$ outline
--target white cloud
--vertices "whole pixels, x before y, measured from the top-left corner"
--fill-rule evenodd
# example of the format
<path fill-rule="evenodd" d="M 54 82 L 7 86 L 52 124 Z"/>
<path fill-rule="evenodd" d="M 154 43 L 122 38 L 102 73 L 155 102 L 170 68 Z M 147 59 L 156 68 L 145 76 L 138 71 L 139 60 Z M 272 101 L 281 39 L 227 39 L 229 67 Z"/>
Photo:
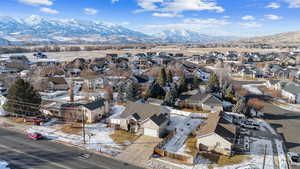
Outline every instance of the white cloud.
<path fill-rule="evenodd" d="M 241 18 L 244 20 L 249 20 L 247 21 L 251 20 L 255 20 L 255 18 L 254 17 L 250 15 L 247 15 Z"/>
<path fill-rule="evenodd" d="M 54 9 L 43 7 L 44 8 L 40 8 L 40 11 L 45 13 L 52 14 L 57 14 L 60 12 Z"/>
<path fill-rule="evenodd" d="M 281 7 L 279 3 L 273 2 L 269 3 L 266 7 L 266 8 L 277 9 Z"/>
<path fill-rule="evenodd" d="M 200 11 L 207 10 L 219 12 L 224 12 L 224 8 L 220 6 L 218 6 L 216 2 L 213 0 L 164 0 L 138 0 L 138 5 L 142 8 L 138 10 L 136 10 L 137 12 L 148 11 L 156 11 L 165 12 L 180 13 L 186 11 Z"/>
<path fill-rule="evenodd" d="M 300 0 L 285 0 L 288 4 L 289 2 L 289 8 L 300 8 Z"/>
<path fill-rule="evenodd" d="M 156 12 L 152 14 L 152 16 L 161 17 L 180 17 L 183 15 L 179 15 L 175 13 L 156 13 Z"/>
<path fill-rule="evenodd" d="M 224 19 L 220 19 L 210 18 L 206 19 L 192 18 L 189 18 L 182 20 L 182 22 L 171 24 L 148 25 L 147 25 L 141 28 L 142 31 L 147 32 L 152 32 L 150 33 L 156 32 L 160 32 L 166 30 L 187 30 L 191 31 L 204 33 L 213 35 L 217 34 L 222 35 L 228 35 L 228 32 L 223 31 L 222 27 L 223 28 L 229 24 L 231 24 L 232 23 Z"/>
<path fill-rule="evenodd" d="M 282 19 L 282 17 L 277 15 L 269 14 L 264 16 L 266 17 L 264 18 L 271 20 L 278 20 Z"/>
<path fill-rule="evenodd" d="M 120 1 L 118 0 L 110 0 L 113 2 L 111 3 L 116 3 Z"/>
<path fill-rule="evenodd" d="M 98 13 L 98 10 L 91 8 L 84 8 L 84 10 L 85 14 L 90 15 L 94 15 Z"/>
<path fill-rule="evenodd" d="M 51 0 L 18 0 L 19 2 L 31 5 L 42 5 L 49 6 L 53 5 L 53 1 Z"/>
<path fill-rule="evenodd" d="M 244 27 L 251 28 L 257 28 L 262 27 L 262 24 L 255 22 L 246 22 L 242 23 L 240 23 L 238 24 Z"/>

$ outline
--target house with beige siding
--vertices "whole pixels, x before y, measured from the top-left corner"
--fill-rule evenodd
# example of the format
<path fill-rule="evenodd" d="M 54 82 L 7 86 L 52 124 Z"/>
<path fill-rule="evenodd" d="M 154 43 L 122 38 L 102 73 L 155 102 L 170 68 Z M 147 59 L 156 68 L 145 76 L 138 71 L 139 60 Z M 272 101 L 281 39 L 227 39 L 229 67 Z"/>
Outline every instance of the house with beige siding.
<path fill-rule="evenodd" d="M 166 127 L 169 122 L 170 118 L 170 111 L 167 107 L 157 105 L 141 103 L 132 102 L 128 102 L 127 106 L 126 108 L 118 118 L 116 121 L 116 119 L 112 120 L 115 123 L 111 125 L 117 126 L 121 129 L 131 132 L 145 135 L 155 137 L 159 137 L 163 136 L 166 132 Z"/>
<path fill-rule="evenodd" d="M 196 147 L 201 151 L 210 151 L 221 154 L 226 155 L 231 155 L 233 151 L 233 147 L 235 143 L 236 135 L 236 126 L 230 123 L 226 122 L 223 118 L 219 116 L 219 113 L 214 113 L 210 114 L 207 120 L 202 124 L 201 124 L 200 128 L 197 132 L 197 140 Z"/>
<path fill-rule="evenodd" d="M 203 109 L 201 110 L 208 111 L 219 112 L 223 111 L 223 105 L 222 100 L 218 98 L 218 97 L 213 94 L 204 94 L 199 93 L 189 96 L 183 101 L 185 105 L 188 105 L 189 107 Z"/>

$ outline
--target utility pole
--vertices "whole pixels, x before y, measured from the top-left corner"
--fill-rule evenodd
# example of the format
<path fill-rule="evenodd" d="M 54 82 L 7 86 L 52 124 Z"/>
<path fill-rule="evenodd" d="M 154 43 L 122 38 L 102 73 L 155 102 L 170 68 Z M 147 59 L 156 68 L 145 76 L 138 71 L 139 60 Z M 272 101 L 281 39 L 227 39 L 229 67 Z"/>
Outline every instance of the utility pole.
<path fill-rule="evenodd" d="M 86 144 L 85 135 L 85 109 L 83 109 L 82 114 L 82 125 L 83 139 L 83 143 Z"/>
<path fill-rule="evenodd" d="M 263 166 L 263 168 L 261 169 L 265 169 L 265 165 L 266 155 L 267 148 L 267 144 L 265 144 L 264 153 Z"/>

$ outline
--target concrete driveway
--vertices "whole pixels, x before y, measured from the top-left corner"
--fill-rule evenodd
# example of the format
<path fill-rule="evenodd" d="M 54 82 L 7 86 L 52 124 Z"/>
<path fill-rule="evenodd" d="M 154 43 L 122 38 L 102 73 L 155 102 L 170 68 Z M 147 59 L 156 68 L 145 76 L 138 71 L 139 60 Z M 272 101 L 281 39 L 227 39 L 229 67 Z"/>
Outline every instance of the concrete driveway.
<path fill-rule="evenodd" d="M 122 161 L 139 166 L 143 167 L 147 167 L 146 166 L 147 163 L 154 151 L 155 146 L 162 141 L 162 139 L 154 137 L 146 136 L 141 136 L 131 145 L 122 153 L 117 156 L 116 158 Z"/>

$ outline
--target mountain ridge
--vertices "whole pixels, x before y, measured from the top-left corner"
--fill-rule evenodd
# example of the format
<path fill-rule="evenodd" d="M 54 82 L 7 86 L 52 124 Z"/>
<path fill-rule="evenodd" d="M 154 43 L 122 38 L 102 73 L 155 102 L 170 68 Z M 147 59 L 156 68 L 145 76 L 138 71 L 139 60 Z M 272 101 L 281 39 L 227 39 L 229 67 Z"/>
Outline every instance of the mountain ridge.
<path fill-rule="evenodd" d="M 94 21 L 73 19 L 53 19 L 45 18 L 37 15 L 33 15 L 26 18 L 17 19 L 7 16 L 0 16 L 0 45 L 30 45 L 41 44 L 45 45 L 52 44 L 101 44 L 134 43 L 198 43 L 221 42 L 233 40 L 233 37 L 219 36 L 211 36 L 188 30 L 165 30 L 157 34 L 151 35 L 129 29 L 120 25 L 107 23 L 98 21 Z"/>

